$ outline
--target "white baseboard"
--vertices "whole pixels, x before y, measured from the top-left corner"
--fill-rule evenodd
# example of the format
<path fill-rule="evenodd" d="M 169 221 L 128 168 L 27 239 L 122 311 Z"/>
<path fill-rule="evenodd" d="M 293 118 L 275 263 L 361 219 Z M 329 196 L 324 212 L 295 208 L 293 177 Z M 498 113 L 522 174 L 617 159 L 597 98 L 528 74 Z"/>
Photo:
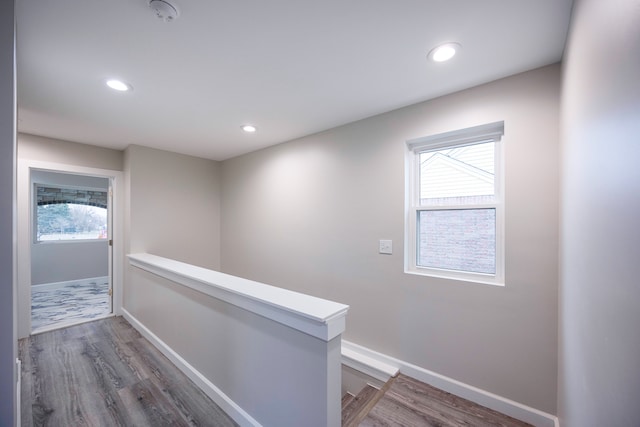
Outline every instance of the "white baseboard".
<path fill-rule="evenodd" d="M 32 285 L 32 290 L 48 290 L 66 286 L 72 284 L 76 284 L 87 285 L 93 282 L 101 281 L 105 279 L 108 280 L 108 276 L 99 276 L 101 277 L 86 278 L 60 282 L 49 283 Z"/>
<path fill-rule="evenodd" d="M 538 427 L 559 427 L 558 418 L 555 416 L 439 374 L 348 341 L 342 340 L 342 360 L 345 365 L 382 381 L 386 381 L 400 372 L 443 390 L 505 414 Z M 159 338 L 123 307 L 123 317 L 210 397 L 216 404 L 241 426 L 251 426 L 257 427 L 261 425 L 210 381 Z"/>
<path fill-rule="evenodd" d="M 555 416 L 453 379 L 356 344 L 343 340 L 342 343 L 343 361 L 346 365 L 379 379 L 379 376 L 386 376 L 387 381 L 392 375 L 393 370 L 399 371 L 406 375 L 450 393 L 466 399 L 538 427 L 558 427 L 558 418 Z M 352 360 L 356 360 L 358 365 L 364 365 L 363 370 L 356 367 Z"/>
<path fill-rule="evenodd" d="M 237 423 L 241 426 L 254 427 L 261 427 L 261 424 L 252 417 L 196 369 L 146 327 L 130 313 L 126 309 L 122 308 L 123 317 L 162 353 L 188 377 L 226 413 Z"/>
<path fill-rule="evenodd" d="M 16 371 L 17 375 L 16 386 L 16 418 L 17 416 L 16 422 L 16 426 L 19 427 L 21 426 L 21 372 L 22 374 L 21 367 L 21 360 L 18 358 L 16 358 Z"/>
<path fill-rule="evenodd" d="M 342 339 L 342 364 L 356 370 L 385 383 L 392 377 L 394 377 L 399 373 L 399 369 L 396 365 L 391 365 L 382 361 L 379 357 L 373 357 L 362 347 Z"/>

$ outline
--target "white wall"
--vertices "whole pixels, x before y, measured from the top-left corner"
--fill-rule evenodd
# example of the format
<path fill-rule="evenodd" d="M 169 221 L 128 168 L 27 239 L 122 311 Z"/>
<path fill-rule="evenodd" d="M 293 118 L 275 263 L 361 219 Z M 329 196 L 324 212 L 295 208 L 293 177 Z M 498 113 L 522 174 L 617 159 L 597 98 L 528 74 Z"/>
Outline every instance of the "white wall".
<path fill-rule="evenodd" d="M 0 3 L 0 397 L 0 426 L 12 426 L 16 421 L 15 381 L 16 377 L 15 362 L 17 355 L 17 345 L 16 332 L 14 270 L 15 238 L 15 148 L 15 104 L 14 33 L 14 1 L 5 1 Z"/>
<path fill-rule="evenodd" d="M 385 114 L 222 162 L 222 270 L 227 273 L 260 281 L 351 305 L 345 339 L 552 414 L 556 412 L 558 231 L 558 133 L 560 66 L 554 65 Z M 502 120 L 505 124 L 506 204 L 506 287 L 499 287 L 408 275 L 403 272 L 404 188 L 405 140 Z M 394 255 L 378 255 L 378 239 L 393 239 Z"/>
<path fill-rule="evenodd" d="M 640 165 L 640 2 L 636 0 L 576 0 L 574 7 L 571 29 L 564 64 L 562 107 L 563 148 L 562 175 L 562 266 L 560 302 L 560 338 L 559 413 L 562 426 L 637 426 L 640 419 L 640 311 L 638 304 L 640 298 Z"/>

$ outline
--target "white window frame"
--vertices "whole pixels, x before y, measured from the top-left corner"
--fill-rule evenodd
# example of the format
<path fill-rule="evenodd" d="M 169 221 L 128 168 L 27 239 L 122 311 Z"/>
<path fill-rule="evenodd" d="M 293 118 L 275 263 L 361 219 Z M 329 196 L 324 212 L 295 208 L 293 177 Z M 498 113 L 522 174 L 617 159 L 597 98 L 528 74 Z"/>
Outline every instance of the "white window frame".
<path fill-rule="evenodd" d="M 487 124 L 420 138 L 413 139 L 406 141 L 406 153 L 405 170 L 406 174 L 405 197 L 406 212 L 405 223 L 405 273 L 486 284 L 504 286 L 504 256 L 505 252 L 504 243 L 504 173 L 503 150 L 504 121 Z M 417 233 L 418 228 L 417 221 L 418 213 L 422 210 L 445 210 L 479 209 L 483 208 L 495 208 L 496 222 L 496 274 L 487 274 L 423 267 L 417 265 L 418 244 Z M 420 153 L 477 144 L 482 142 L 494 142 L 495 200 L 491 203 L 463 205 L 420 206 Z"/>

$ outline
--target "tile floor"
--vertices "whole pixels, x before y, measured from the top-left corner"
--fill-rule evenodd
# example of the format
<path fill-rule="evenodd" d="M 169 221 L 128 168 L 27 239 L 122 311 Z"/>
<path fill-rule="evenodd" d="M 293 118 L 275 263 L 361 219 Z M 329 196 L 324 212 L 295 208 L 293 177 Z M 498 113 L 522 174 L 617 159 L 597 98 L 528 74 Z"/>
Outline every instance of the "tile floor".
<path fill-rule="evenodd" d="M 107 277 L 80 280 L 61 284 L 54 284 L 36 285 L 32 287 L 32 332 L 49 329 L 55 325 L 56 327 L 98 318 L 110 314 L 110 298 L 108 294 L 109 285 Z"/>

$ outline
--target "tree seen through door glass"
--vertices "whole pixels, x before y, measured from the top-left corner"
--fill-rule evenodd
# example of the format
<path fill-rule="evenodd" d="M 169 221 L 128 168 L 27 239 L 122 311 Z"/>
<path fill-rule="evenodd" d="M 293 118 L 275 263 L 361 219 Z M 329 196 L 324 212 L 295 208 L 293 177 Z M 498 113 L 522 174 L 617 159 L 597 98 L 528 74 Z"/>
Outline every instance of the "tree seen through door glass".
<path fill-rule="evenodd" d="M 78 204 L 66 203 L 60 203 L 58 204 L 49 204 L 37 206 L 36 217 L 37 215 L 37 241 L 81 240 L 102 239 L 107 239 L 107 209 L 101 207 Z"/>

